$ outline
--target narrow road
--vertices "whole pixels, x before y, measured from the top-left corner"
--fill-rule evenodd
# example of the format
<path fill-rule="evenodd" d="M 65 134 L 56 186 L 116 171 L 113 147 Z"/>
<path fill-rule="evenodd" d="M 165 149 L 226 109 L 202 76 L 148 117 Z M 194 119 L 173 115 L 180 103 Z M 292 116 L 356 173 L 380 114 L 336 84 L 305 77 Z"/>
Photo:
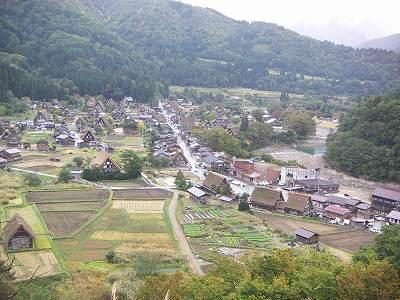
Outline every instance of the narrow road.
<path fill-rule="evenodd" d="M 53 178 L 57 178 L 57 176 L 55 175 L 48 174 L 34 171 L 21 169 L 19 168 L 11 167 L 8 169 L 10 169 L 14 171 L 25 173 L 33 174 L 41 176 L 49 177 Z"/>
<path fill-rule="evenodd" d="M 198 275 L 203 276 L 204 274 L 195 256 L 192 251 L 185 235 L 180 225 L 177 220 L 176 215 L 176 210 L 178 197 L 178 193 L 174 192 L 173 196 L 170 203 L 168 210 L 169 217 L 177 239 L 181 250 L 186 256 L 188 260 L 189 266 L 193 273 Z"/>

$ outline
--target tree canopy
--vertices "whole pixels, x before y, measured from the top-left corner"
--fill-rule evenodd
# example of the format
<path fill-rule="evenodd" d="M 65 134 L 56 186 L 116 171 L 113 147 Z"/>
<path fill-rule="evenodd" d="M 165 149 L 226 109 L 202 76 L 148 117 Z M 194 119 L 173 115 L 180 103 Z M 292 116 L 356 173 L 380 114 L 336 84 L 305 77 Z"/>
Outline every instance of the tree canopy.
<path fill-rule="evenodd" d="M 344 171 L 354 176 L 364 176 L 374 180 L 385 181 L 385 180 L 396 181 L 400 181 L 400 95 L 389 95 L 387 96 L 369 97 L 354 107 L 352 111 L 343 118 L 337 132 L 328 139 L 326 156 L 330 165 L 342 171 Z"/>

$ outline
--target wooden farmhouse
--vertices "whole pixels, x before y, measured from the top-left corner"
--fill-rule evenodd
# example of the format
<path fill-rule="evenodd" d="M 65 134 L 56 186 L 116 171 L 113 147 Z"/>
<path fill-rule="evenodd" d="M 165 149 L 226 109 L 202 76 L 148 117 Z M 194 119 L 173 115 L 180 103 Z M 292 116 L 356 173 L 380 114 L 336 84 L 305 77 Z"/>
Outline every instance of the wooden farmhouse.
<path fill-rule="evenodd" d="M 5 149 L 1 151 L 0 152 L 0 156 L 8 161 L 15 161 L 21 159 L 21 150 L 16 148 L 8 148 L 10 149 Z"/>
<path fill-rule="evenodd" d="M 3 241 L 5 248 L 9 251 L 16 251 L 29 249 L 33 249 L 34 245 L 35 235 L 32 229 L 19 214 L 15 214 L 11 219 L 9 223 L 7 223 L 3 230 Z"/>
<path fill-rule="evenodd" d="M 251 196 L 250 201 L 251 206 L 255 208 L 259 208 L 269 210 L 269 211 L 276 210 L 278 202 L 278 201 L 282 201 L 282 197 L 281 192 L 276 190 L 262 187 L 256 187 L 254 191 Z"/>
<path fill-rule="evenodd" d="M 107 152 L 100 152 L 91 163 L 91 166 L 94 166 L 102 168 L 105 172 L 110 173 L 118 173 L 122 172 L 122 168 L 111 158 Z"/>
<path fill-rule="evenodd" d="M 65 134 L 60 134 L 60 135 L 56 137 L 56 142 L 66 147 L 71 147 L 75 146 L 75 142 L 74 138 L 69 135 Z"/>
<path fill-rule="evenodd" d="M 388 213 L 400 207 L 400 190 L 399 188 L 389 187 L 379 187 L 374 190 L 374 191 L 371 196 L 372 200 L 371 204 L 374 210 L 378 212 L 384 213 Z"/>
<path fill-rule="evenodd" d="M 313 207 L 310 195 L 298 193 L 290 192 L 289 191 L 288 200 L 285 206 L 284 211 L 287 213 L 302 216 L 306 216 L 311 214 Z"/>
<path fill-rule="evenodd" d="M 307 230 L 303 228 L 299 228 L 295 231 L 296 241 L 297 241 L 301 243 L 309 245 L 318 243 L 319 239 L 319 235 L 317 233 Z"/>
<path fill-rule="evenodd" d="M 45 152 L 49 151 L 49 142 L 45 140 L 40 140 L 36 143 L 36 147 L 37 151 L 41 152 Z"/>
<path fill-rule="evenodd" d="M 187 190 L 187 191 L 190 195 L 192 200 L 203 204 L 207 203 L 207 201 L 209 197 L 209 195 L 202 190 L 196 187 L 192 187 Z"/>

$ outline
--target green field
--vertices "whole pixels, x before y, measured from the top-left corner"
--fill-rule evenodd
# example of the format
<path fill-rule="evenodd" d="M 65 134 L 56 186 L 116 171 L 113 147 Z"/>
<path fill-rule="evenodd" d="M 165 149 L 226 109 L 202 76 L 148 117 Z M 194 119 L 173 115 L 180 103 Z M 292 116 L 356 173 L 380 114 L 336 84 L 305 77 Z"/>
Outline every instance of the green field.
<path fill-rule="evenodd" d="M 283 245 L 279 237 L 273 234 L 272 230 L 264 226 L 261 220 L 249 214 L 240 212 L 232 208 L 219 207 L 208 205 L 198 205 L 186 199 L 183 203 L 185 207 L 181 222 L 184 223 L 183 227 L 185 235 L 191 239 L 189 240 L 197 245 L 201 244 L 218 247 L 236 247 L 254 249 L 268 249 Z"/>

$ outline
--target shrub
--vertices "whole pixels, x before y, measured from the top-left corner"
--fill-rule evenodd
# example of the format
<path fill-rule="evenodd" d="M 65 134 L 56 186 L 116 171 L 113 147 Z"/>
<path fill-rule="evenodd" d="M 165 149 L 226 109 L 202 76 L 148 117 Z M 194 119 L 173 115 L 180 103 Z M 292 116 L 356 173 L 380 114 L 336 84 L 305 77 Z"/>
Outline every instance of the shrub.
<path fill-rule="evenodd" d="M 3 205 L 8 205 L 9 204 L 9 200 L 2 200 L 1 203 Z"/>
<path fill-rule="evenodd" d="M 111 250 L 112 251 L 108 251 L 105 256 L 105 257 L 107 261 L 107 262 L 111 263 L 115 263 L 117 261 L 117 257 L 115 252 Z"/>
<path fill-rule="evenodd" d="M 33 187 L 38 186 L 42 183 L 41 179 L 38 175 L 34 174 L 25 174 L 24 176 L 26 184 Z"/>

